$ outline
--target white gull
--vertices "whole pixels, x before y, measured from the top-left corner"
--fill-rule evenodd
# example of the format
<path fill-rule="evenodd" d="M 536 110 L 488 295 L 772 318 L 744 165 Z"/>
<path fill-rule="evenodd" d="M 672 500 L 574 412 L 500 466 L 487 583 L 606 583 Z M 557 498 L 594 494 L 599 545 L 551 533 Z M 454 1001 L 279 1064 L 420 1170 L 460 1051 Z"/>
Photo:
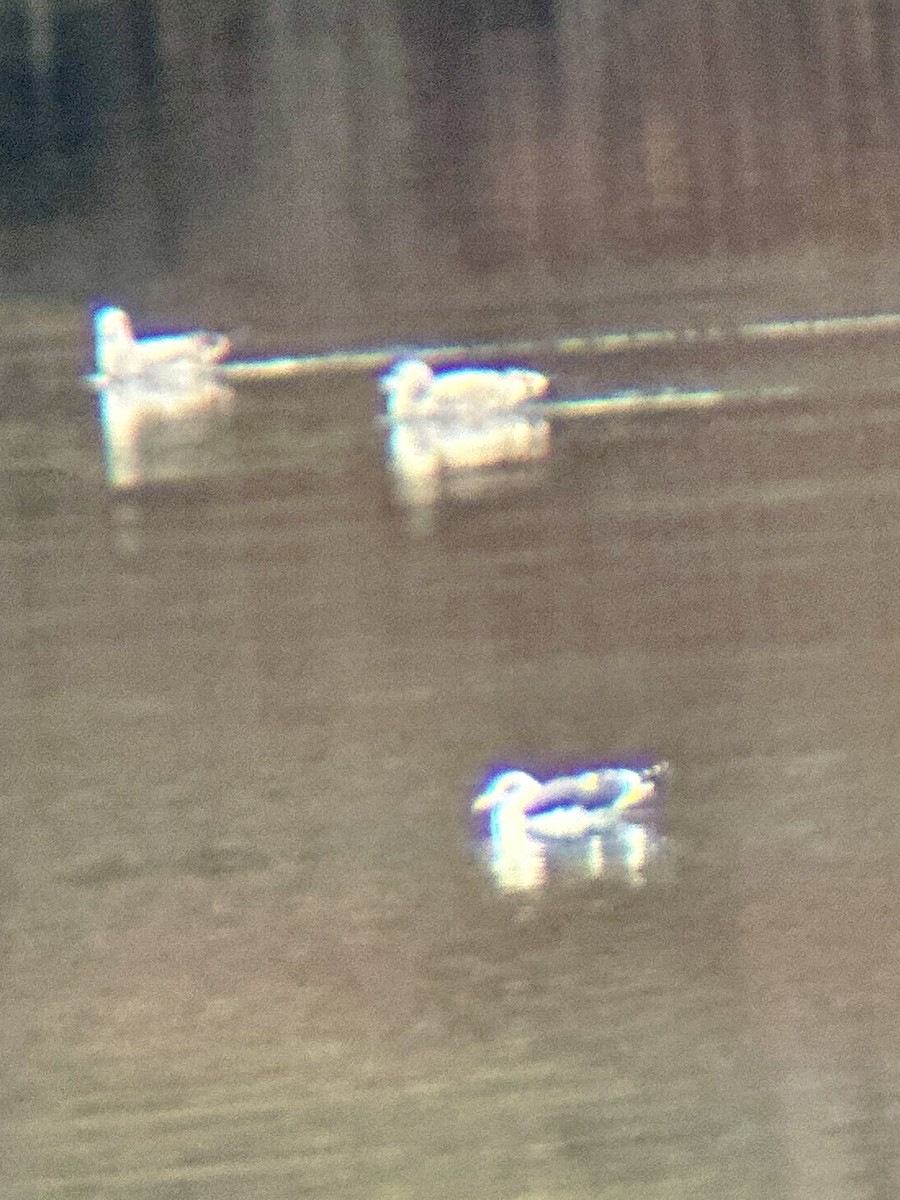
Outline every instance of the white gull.
<path fill-rule="evenodd" d="M 206 432 L 207 423 L 222 418 L 230 411 L 232 392 L 219 381 L 215 367 L 230 347 L 226 337 L 201 332 L 135 339 L 128 315 L 121 309 L 108 307 L 98 310 L 94 317 L 96 368 L 95 382 L 99 387 L 99 412 L 103 431 L 108 479 L 114 487 L 129 487 L 144 481 L 140 442 L 143 429 L 151 423 L 168 425 L 189 441 Z"/>
<path fill-rule="evenodd" d="M 209 371 L 228 353 L 231 346 L 227 337 L 206 332 L 197 332 L 136 338 L 129 315 L 120 308 L 109 306 L 99 309 L 93 316 L 97 380 L 101 387 L 120 381 L 132 381 L 137 378 L 176 384 L 180 379 L 189 378 L 186 372 Z"/>
<path fill-rule="evenodd" d="M 379 383 L 385 396 L 386 413 L 391 429 L 388 440 L 389 463 L 401 478 L 411 484 L 431 483 L 447 472 L 461 472 L 508 463 L 531 462 L 545 457 L 550 449 L 550 422 L 522 410 L 521 406 L 547 392 L 550 380 L 539 372 L 521 368 L 496 369 L 472 367 L 435 373 L 421 360 L 407 360 L 396 365 Z"/>
<path fill-rule="evenodd" d="M 656 798 L 659 778 L 667 771 L 667 764 L 660 763 L 642 770 L 620 767 L 603 768 L 541 782 L 523 770 L 503 771 L 472 803 L 473 814 L 490 814 L 491 866 L 499 883 L 507 890 L 524 890 L 540 886 L 546 875 L 546 851 L 551 845 L 584 844 L 594 876 L 603 870 L 603 835 L 623 834 L 628 845 L 629 861 L 646 855 L 646 833 L 640 826 L 629 823 L 629 811 Z"/>

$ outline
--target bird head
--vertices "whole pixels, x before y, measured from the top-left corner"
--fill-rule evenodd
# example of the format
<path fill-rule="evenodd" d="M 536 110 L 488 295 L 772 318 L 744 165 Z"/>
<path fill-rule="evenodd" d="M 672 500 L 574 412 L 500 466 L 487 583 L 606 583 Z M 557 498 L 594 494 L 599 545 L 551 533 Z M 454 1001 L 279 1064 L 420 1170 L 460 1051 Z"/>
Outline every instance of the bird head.
<path fill-rule="evenodd" d="M 379 384 L 381 391 L 386 395 L 389 414 L 398 417 L 410 416 L 424 399 L 435 378 L 431 369 L 424 361 L 412 359 L 400 362 L 387 374 L 380 379 Z"/>
<path fill-rule="evenodd" d="M 524 810 L 541 794 L 542 786 L 539 782 L 526 772 L 519 770 L 510 770 L 503 773 L 495 778 L 486 790 L 472 802 L 472 813 L 481 813 L 492 812 L 500 806 L 518 806 Z"/>
<path fill-rule="evenodd" d="M 120 308 L 108 306 L 96 311 L 93 320 L 95 339 L 95 353 L 97 370 L 102 375 L 116 374 L 126 368 L 129 355 L 134 343 L 133 331 L 128 315 Z"/>
<path fill-rule="evenodd" d="M 112 306 L 104 306 L 96 311 L 93 320 L 95 333 L 98 338 L 110 339 L 133 340 L 133 331 L 130 319 L 127 314 L 120 308 Z"/>

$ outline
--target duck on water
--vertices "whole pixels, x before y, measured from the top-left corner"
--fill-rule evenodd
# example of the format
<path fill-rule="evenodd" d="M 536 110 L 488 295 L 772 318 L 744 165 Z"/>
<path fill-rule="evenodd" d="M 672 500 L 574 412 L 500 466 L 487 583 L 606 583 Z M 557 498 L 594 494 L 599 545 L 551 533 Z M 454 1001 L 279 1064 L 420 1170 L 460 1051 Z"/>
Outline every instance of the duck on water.
<path fill-rule="evenodd" d="M 230 351 L 230 343 L 227 337 L 206 332 L 197 332 L 136 338 L 130 318 L 123 309 L 106 305 L 95 312 L 93 321 L 95 338 L 96 384 L 102 388 L 118 383 L 156 380 L 172 389 L 190 377 L 189 372 L 209 371 Z"/>
<path fill-rule="evenodd" d="M 646 768 L 607 767 L 541 782 L 523 770 L 508 770 L 498 775 L 472 803 L 473 815 L 489 815 L 491 867 L 503 890 L 524 890 L 540 886 L 546 875 L 548 851 L 555 846 L 581 847 L 585 850 L 589 875 L 598 876 L 604 871 L 604 840 L 613 837 L 623 842 L 625 864 L 639 871 L 647 857 L 646 828 L 629 820 L 638 808 L 655 802 L 661 780 L 668 772 L 668 763 L 660 762 Z"/>
<path fill-rule="evenodd" d="M 215 367 L 231 347 L 227 338 L 203 332 L 136 338 L 128 314 L 116 307 L 103 307 L 94 314 L 96 373 L 92 381 L 99 390 L 99 413 L 103 431 L 108 479 L 115 488 L 130 487 L 143 482 L 140 447 L 141 433 L 149 423 L 180 430 L 179 436 L 192 438 L 199 432 L 205 432 L 206 421 L 227 415 L 233 393 L 219 381 Z"/>
<path fill-rule="evenodd" d="M 436 373 L 420 359 L 401 362 L 380 380 L 389 425 L 388 454 L 391 465 L 400 478 L 411 483 L 433 481 L 446 472 L 460 472 L 507 463 L 531 462 L 545 457 L 550 448 L 550 422 L 521 410 L 522 405 L 547 393 L 549 378 L 539 372 L 522 368 L 497 369 L 470 367 Z"/>

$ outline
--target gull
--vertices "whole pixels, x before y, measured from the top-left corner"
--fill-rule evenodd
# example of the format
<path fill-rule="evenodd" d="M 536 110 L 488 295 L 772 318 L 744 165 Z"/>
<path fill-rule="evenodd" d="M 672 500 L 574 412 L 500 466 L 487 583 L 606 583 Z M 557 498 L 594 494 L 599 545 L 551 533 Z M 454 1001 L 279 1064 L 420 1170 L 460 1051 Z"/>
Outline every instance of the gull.
<path fill-rule="evenodd" d="M 497 369 L 470 367 L 436 373 L 423 361 L 415 359 L 399 362 L 379 383 L 385 395 L 388 415 L 399 420 L 421 417 L 463 417 L 470 422 L 480 416 L 512 408 L 528 400 L 543 396 L 549 388 L 549 378 L 540 372 L 522 368 Z"/>
<path fill-rule="evenodd" d="M 214 368 L 230 347 L 227 338 L 202 332 L 136 339 L 128 315 L 120 308 L 104 307 L 94 315 L 97 373 L 93 380 L 99 388 L 99 408 L 109 482 L 116 487 L 131 487 L 143 482 L 144 476 L 140 443 L 142 432 L 148 424 L 169 425 L 180 437 L 195 440 L 197 433 L 204 433 L 209 420 L 225 416 L 231 409 L 232 392 L 220 382 Z"/>
<path fill-rule="evenodd" d="M 491 854 L 492 870 L 506 890 L 524 890 L 540 886 L 546 875 L 546 851 L 551 845 L 584 844 L 593 876 L 603 873 L 603 835 L 624 834 L 629 868 L 637 863 L 638 872 L 646 856 L 646 832 L 626 819 L 631 810 L 656 798 L 659 778 L 668 771 L 667 763 L 658 763 L 642 770 L 620 767 L 603 768 L 541 782 L 523 770 L 504 771 L 472 802 L 472 813 L 490 815 Z"/>
<path fill-rule="evenodd" d="M 102 388 L 113 383 L 141 379 L 171 386 L 191 378 L 193 374 L 208 372 L 229 352 L 230 344 L 227 337 L 204 332 L 135 338 L 131 321 L 127 313 L 120 308 L 108 306 L 100 309 L 94 315 L 94 326 L 97 381 Z"/>
<path fill-rule="evenodd" d="M 547 392 L 549 378 L 538 372 L 522 368 L 495 369 L 467 368 L 436 374 L 421 360 L 406 360 L 379 381 L 385 397 L 389 425 L 388 454 L 391 465 L 402 479 L 430 495 L 435 481 L 444 473 L 469 471 L 506 463 L 532 462 L 545 457 L 550 449 L 550 423 L 520 410 L 521 405 Z"/>

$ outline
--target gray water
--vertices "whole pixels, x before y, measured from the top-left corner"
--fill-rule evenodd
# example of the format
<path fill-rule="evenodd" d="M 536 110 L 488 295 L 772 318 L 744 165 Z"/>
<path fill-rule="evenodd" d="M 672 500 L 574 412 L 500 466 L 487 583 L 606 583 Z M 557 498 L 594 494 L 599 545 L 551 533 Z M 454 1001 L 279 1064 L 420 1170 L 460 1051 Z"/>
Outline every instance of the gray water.
<path fill-rule="evenodd" d="M 238 392 L 233 429 L 198 453 L 194 472 L 119 498 L 107 492 L 90 398 L 70 385 L 28 394 L 3 421 L 2 552 L 2 973 L 0 981 L 1 1192 L 10 1198 L 491 1197 L 534 1200 L 891 1197 L 900 1194 L 898 1151 L 898 619 L 900 615 L 900 438 L 888 404 L 690 415 L 563 429 L 541 477 L 411 514 L 393 500 L 373 423 L 370 379 L 325 379 Z M 470 854 L 467 804 L 487 764 L 606 758 L 638 752 L 666 755 L 675 766 L 667 820 L 675 865 L 670 877 L 636 891 L 599 881 L 520 898 L 498 896 Z M 580 366 L 583 385 L 602 382 L 599 363 Z"/>

